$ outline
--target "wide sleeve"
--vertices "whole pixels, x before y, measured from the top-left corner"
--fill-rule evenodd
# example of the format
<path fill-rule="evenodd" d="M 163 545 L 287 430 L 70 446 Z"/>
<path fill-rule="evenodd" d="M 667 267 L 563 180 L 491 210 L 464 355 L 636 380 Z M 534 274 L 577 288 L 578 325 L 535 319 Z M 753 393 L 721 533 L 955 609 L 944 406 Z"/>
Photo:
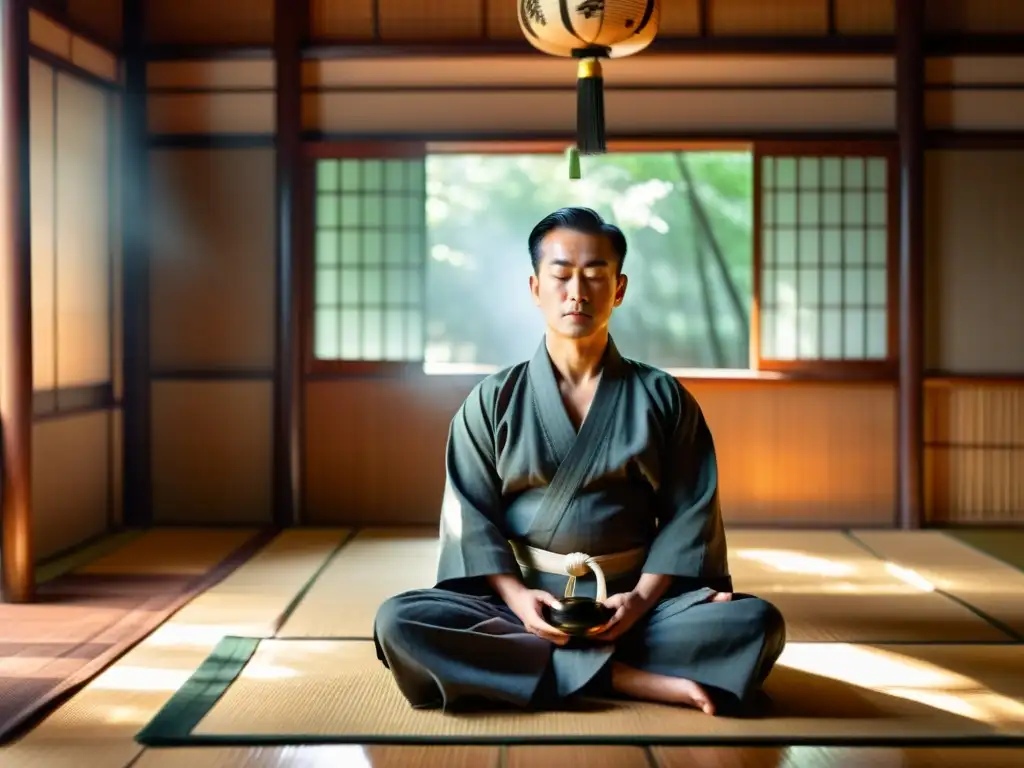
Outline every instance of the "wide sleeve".
<path fill-rule="evenodd" d="M 658 529 L 644 566 L 643 572 L 670 575 L 698 586 L 709 586 L 720 591 L 731 591 L 726 541 L 720 505 L 718 465 L 712 435 L 698 402 L 675 380 L 666 418 L 666 438 L 662 459 L 661 483 L 658 495 Z"/>
<path fill-rule="evenodd" d="M 476 579 L 490 575 L 521 572 L 500 522 L 502 511 L 501 483 L 496 469 L 495 406 L 486 386 L 478 385 L 468 397 L 451 422 L 446 449 L 446 477 L 441 514 L 437 587 L 454 586 L 451 582 Z"/>

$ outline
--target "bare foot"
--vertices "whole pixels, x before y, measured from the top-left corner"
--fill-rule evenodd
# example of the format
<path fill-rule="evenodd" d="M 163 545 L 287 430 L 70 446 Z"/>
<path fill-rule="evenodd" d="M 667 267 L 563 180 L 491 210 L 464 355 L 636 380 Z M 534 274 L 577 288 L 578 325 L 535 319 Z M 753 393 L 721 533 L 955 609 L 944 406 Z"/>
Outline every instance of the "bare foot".
<path fill-rule="evenodd" d="M 612 671 L 612 686 L 618 692 L 637 699 L 692 707 L 700 710 L 709 715 L 715 715 L 714 706 L 706 692 L 694 681 L 642 671 L 618 662 L 613 662 Z"/>

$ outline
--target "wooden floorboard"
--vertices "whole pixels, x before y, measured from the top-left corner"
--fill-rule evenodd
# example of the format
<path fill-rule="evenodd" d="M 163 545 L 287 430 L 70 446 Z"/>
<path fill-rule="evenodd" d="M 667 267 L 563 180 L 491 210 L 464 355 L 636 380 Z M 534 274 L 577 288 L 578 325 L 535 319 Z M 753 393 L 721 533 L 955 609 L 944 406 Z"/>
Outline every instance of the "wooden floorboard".
<path fill-rule="evenodd" d="M 323 767 L 352 768 L 986 768 L 1018 768 L 1024 764 L 1024 749 L 838 748 L 832 747 L 731 748 L 539 746 L 479 747 L 455 746 L 340 746 L 303 746 L 272 748 L 206 748 L 148 749 L 130 768 L 317 768 Z"/>

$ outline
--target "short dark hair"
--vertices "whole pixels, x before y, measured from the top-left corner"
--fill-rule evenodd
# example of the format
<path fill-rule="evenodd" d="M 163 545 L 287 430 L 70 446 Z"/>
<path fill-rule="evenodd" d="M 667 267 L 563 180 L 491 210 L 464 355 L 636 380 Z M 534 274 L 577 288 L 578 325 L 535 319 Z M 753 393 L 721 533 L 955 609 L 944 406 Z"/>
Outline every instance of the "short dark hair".
<path fill-rule="evenodd" d="M 627 243 L 623 232 L 616 225 L 606 222 L 595 210 L 584 207 L 564 207 L 544 217 L 532 230 L 528 239 L 528 246 L 534 273 L 538 273 L 541 258 L 540 247 L 543 240 L 549 233 L 557 229 L 568 229 L 588 234 L 607 237 L 619 261 L 620 271 L 627 252 Z"/>

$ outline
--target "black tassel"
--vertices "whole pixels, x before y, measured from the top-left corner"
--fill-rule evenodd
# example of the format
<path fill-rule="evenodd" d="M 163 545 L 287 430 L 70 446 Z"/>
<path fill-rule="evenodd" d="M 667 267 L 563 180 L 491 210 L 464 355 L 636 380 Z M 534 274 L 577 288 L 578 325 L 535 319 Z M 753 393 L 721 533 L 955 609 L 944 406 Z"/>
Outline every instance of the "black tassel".
<path fill-rule="evenodd" d="M 594 58 L 580 60 L 578 67 L 577 90 L 577 145 L 581 154 L 598 154 L 606 152 L 603 76 L 600 62 Z"/>

